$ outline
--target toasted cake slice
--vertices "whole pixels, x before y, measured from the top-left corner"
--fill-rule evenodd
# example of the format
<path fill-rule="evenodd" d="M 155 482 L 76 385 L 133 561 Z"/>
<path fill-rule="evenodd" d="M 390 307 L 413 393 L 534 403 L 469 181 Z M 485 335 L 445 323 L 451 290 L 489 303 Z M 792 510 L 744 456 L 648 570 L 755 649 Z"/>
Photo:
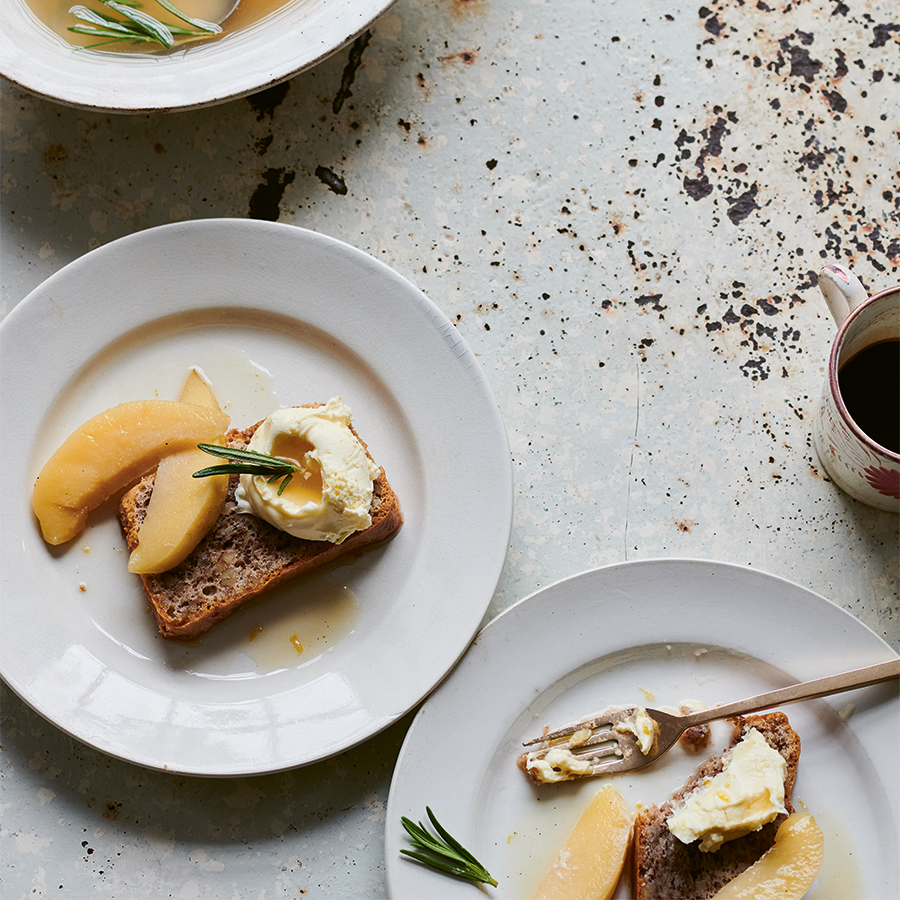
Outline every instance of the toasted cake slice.
<path fill-rule="evenodd" d="M 760 858 L 774 842 L 777 829 L 787 816 L 782 814 L 757 831 L 725 843 L 716 851 L 700 852 L 697 840 L 690 844 L 683 843 L 668 829 L 667 820 L 683 799 L 724 768 L 726 760 L 720 755 L 706 761 L 683 787 L 661 806 L 652 806 L 640 812 L 635 821 L 633 856 L 634 889 L 636 900 L 706 900 Z M 792 813 L 791 797 L 800 751 L 800 739 L 790 726 L 787 716 L 779 711 L 756 716 L 735 718 L 731 746 L 735 746 L 749 729 L 755 728 L 772 748 L 782 755 L 788 765 L 785 780 L 785 808 Z"/>
<path fill-rule="evenodd" d="M 206 536 L 180 565 L 164 573 L 140 576 L 161 635 L 169 640 L 186 641 L 198 638 L 231 613 L 276 586 L 343 558 L 360 554 L 368 548 L 392 538 L 404 523 L 398 501 L 382 469 L 374 483 L 370 515 L 373 523 L 365 530 L 353 533 L 340 544 L 299 539 L 272 526 L 255 516 L 238 513 L 234 496 L 240 476 L 232 475 L 220 516 Z M 149 503 L 155 475 L 150 474 L 124 495 L 119 506 L 119 519 L 130 551 L 137 546 L 139 529 Z M 228 446 L 245 448 L 261 422 L 244 431 L 233 429 L 226 434 Z"/>

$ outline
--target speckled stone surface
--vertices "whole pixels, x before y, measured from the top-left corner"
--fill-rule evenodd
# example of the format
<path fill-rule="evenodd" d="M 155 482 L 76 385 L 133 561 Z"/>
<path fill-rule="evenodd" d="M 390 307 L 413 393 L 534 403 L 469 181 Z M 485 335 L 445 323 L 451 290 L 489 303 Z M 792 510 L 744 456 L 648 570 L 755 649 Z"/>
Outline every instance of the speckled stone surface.
<path fill-rule="evenodd" d="M 553 3 L 500 0 L 399 0 L 360 41 L 286 84 L 220 107 L 159 117 L 106 115 L 72 110 L 2 87 L 2 314 L 68 261 L 123 235 L 168 222 L 220 215 L 270 219 L 316 229 L 367 250 L 409 278 L 440 306 L 478 356 L 507 424 L 516 484 L 515 520 L 508 560 L 489 615 L 559 578 L 598 565 L 663 556 L 717 559 L 772 572 L 829 597 L 900 649 L 898 518 L 850 500 L 826 478 L 811 443 L 810 424 L 834 327 L 816 286 L 816 273 L 827 259 L 848 263 L 870 291 L 900 282 L 900 16 L 894 5 L 876 0 L 710 1 L 703 5 L 661 0 Z M 2 897 L 178 898 L 373 897 L 384 895 L 383 825 L 391 772 L 409 717 L 361 747 L 322 764 L 274 776 L 223 781 L 168 777 L 107 758 L 58 732 L 2 687 Z"/>

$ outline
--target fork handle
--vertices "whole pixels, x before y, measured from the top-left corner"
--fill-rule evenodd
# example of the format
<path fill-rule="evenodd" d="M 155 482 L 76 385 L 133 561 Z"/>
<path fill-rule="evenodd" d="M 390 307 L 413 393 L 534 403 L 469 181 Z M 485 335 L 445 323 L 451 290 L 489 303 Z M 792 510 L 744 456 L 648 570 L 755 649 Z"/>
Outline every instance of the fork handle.
<path fill-rule="evenodd" d="M 738 715 L 764 710 L 792 702 L 819 698 L 886 681 L 900 676 L 900 657 L 888 661 L 843 673 L 805 682 L 699 712 L 683 716 L 680 721 L 685 728 Z"/>

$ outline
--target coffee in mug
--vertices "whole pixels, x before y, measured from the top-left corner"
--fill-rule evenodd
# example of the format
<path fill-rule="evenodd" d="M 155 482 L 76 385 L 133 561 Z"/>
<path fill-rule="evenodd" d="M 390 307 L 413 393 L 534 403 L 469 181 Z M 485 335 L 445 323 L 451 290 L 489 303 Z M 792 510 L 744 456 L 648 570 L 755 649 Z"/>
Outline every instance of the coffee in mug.
<path fill-rule="evenodd" d="M 828 265 L 819 274 L 819 285 L 839 328 L 831 349 L 823 391 L 813 419 L 813 434 L 817 452 L 827 473 L 840 488 L 861 502 L 883 510 L 900 512 L 900 285 L 868 297 L 858 279 L 840 265 Z"/>

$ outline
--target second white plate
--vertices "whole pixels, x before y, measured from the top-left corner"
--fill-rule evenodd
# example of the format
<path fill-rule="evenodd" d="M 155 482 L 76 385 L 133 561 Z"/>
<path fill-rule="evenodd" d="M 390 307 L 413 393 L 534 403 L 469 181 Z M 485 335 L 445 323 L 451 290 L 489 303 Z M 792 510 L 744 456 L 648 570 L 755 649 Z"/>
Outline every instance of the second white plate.
<path fill-rule="evenodd" d="M 455 664 L 482 622 L 506 556 L 512 516 L 512 476 L 506 435 L 491 392 L 471 352 L 442 313 L 407 281 L 371 257 L 340 242 L 299 228 L 258 221 L 208 220 L 151 229 L 110 244 L 72 263 L 33 292 L 2 322 L 2 440 L 0 550 L 2 565 L 2 676 L 20 696 L 59 727 L 105 752 L 147 766 L 190 774 L 241 775 L 269 772 L 322 760 L 379 732 L 419 702 Z M 126 572 L 127 556 L 111 504 L 90 517 L 88 528 L 65 547 L 51 548 L 42 541 L 31 508 L 31 487 L 41 466 L 68 433 L 92 415 L 127 399 L 175 398 L 191 365 L 203 367 L 235 424 L 245 428 L 277 408 L 342 396 L 354 412 L 356 425 L 399 496 L 406 525 L 388 545 L 240 612 L 193 646 L 168 643 L 157 636 L 138 578 Z M 304 650 L 299 655 L 288 639 L 296 632 Z"/>
<path fill-rule="evenodd" d="M 501 614 L 477 638 L 466 657 L 416 715 L 396 766 L 387 810 L 386 869 L 389 891 L 394 900 L 470 898 L 472 885 L 441 875 L 399 854 L 408 845 L 400 816 L 425 821 L 425 807 L 429 805 L 443 826 L 480 859 L 500 884 L 490 897 L 502 900 L 531 897 L 594 792 L 610 782 L 631 806 L 665 801 L 701 761 L 675 747 L 654 767 L 626 775 L 535 788 L 515 765 L 524 740 L 539 735 L 545 725 L 562 726 L 610 705 L 673 706 L 692 698 L 710 706 L 891 658 L 891 648 L 857 620 L 822 597 L 789 582 L 750 569 L 707 561 L 662 559 L 615 565 L 578 575 L 545 588 Z M 900 894 L 897 854 L 900 761 L 896 752 L 900 717 L 896 682 L 821 700 L 784 707 L 803 744 L 793 799 L 795 808 L 813 813 L 826 836 L 825 862 L 808 900 L 892 899 Z M 716 722 L 710 755 L 725 746 L 728 726 Z M 837 712 L 851 707 L 854 712 L 845 723 Z M 629 897 L 624 879 L 614 897 Z"/>

